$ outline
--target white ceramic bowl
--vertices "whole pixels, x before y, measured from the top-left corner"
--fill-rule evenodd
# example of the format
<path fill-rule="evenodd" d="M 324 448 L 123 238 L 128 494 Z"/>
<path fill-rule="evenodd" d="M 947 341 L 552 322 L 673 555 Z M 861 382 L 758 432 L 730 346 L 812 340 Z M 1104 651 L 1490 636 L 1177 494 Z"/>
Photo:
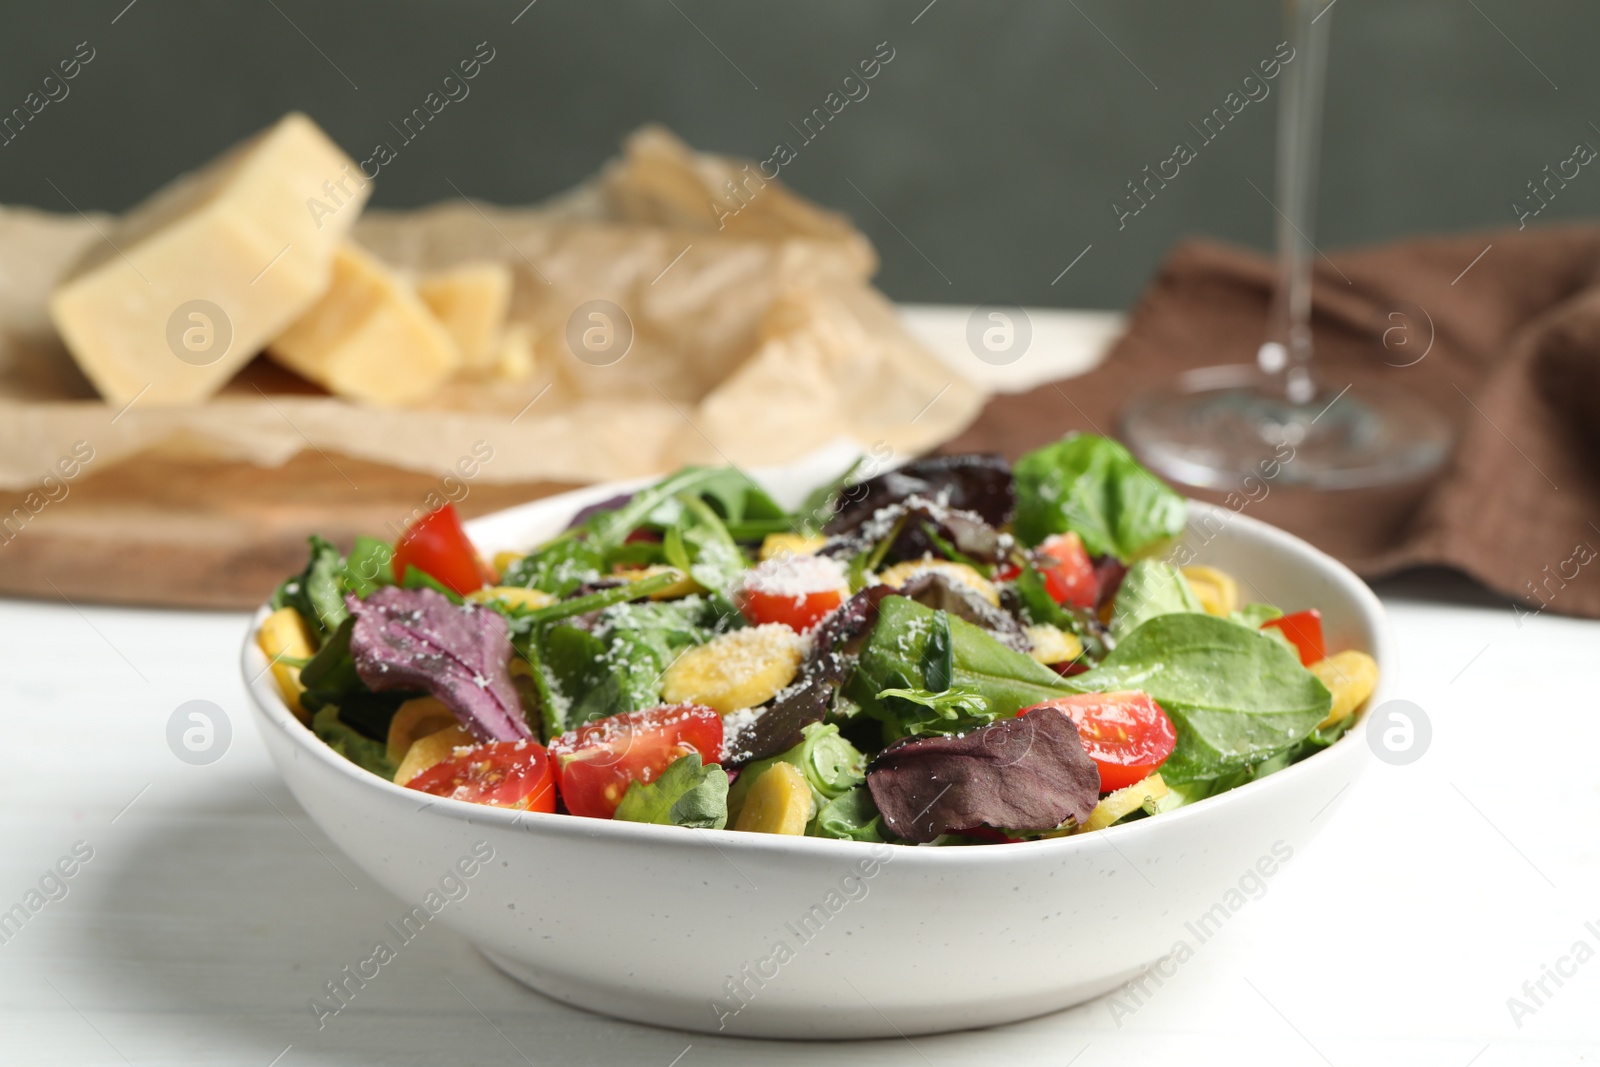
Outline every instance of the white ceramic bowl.
<path fill-rule="evenodd" d="M 1090 835 L 1018 844 L 956 848 L 890 846 L 600 821 L 553 814 L 517 813 L 420 795 L 370 775 L 328 749 L 286 709 L 253 639 L 246 637 L 242 665 L 272 757 L 297 801 L 349 857 L 416 912 L 377 903 L 372 919 L 389 922 L 391 948 L 434 919 L 466 936 L 502 970 L 550 997 L 606 1014 L 674 1028 L 761 1037 L 856 1038 L 908 1035 L 999 1024 L 1050 1012 L 1108 992 L 1159 959 L 1207 936 L 1305 845 L 1369 757 L 1361 730 L 1283 772 L 1194 805 Z M 1187 538 L 1199 559 L 1246 578 L 1248 595 L 1292 608 L 1321 609 L 1331 649 L 1359 648 L 1375 656 L 1386 678 L 1394 657 L 1383 609 L 1368 587 L 1344 566 L 1296 538 L 1241 514 L 1193 502 Z M 635 486 L 612 485 L 543 500 L 478 520 L 470 529 L 482 549 L 522 548 L 560 529 L 578 507 Z M 836 455 L 757 477 L 788 504 L 843 466 Z"/>

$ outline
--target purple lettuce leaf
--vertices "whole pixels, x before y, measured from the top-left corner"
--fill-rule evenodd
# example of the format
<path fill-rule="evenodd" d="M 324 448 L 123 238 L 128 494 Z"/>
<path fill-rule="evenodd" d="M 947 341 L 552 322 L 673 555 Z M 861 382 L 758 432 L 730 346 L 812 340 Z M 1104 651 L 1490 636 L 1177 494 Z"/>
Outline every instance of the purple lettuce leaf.
<path fill-rule="evenodd" d="M 999 829 L 1040 832 L 1056 828 L 1070 818 L 1083 823 L 1098 801 L 1100 782 L 1098 768 L 1083 749 L 1076 727 L 1065 714 L 1031 714 L 994 722 L 964 735 L 904 740 L 884 750 L 867 770 L 867 785 L 888 829 L 898 836 L 917 843 L 932 841 L 942 834 L 985 826 Z"/>
<path fill-rule="evenodd" d="M 349 647 L 358 677 L 372 690 L 425 689 L 450 709 L 465 728 L 481 741 L 516 740 L 532 737 L 508 667 L 513 652 L 506 619 L 495 610 L 470 603 L 457 606 L 434 589 L 385 586 L 363 599 L 348 595 L 345 602 L 355 619 Z"/>

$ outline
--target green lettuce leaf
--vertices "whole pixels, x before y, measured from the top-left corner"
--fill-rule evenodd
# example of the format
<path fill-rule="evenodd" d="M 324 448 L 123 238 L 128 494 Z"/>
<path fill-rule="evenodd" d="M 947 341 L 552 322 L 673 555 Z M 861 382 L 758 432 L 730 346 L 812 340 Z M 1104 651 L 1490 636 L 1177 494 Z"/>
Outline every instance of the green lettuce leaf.
<path fill-rule="evenodd" d="M 315 713 L 312 722 L 313 733 L 333 750 L 372 773 L 392 781 L 398 767 L 387 758 L 386 744 L 363 736 L 339 719 L 339 708 L 328 704 Z"/>
<path fill-rule="evenodd" d="M 837 725 L 816 722 L 802 728 L 802 742 L 776 756 L 746 764 L 729 792 L 728 805 L 731 814 L 737 816 L 750 789 L 763 772 L 779 761 L 790 763 L 801 771 L 811 788 L 815 803 L 819 808 L 865 782 L 866 757 L 841 735 Z"/>
<path fill-rule="evenodd" d="M 702 828 L 723 829 L 728 821 L 728 775 L 718 764 L 703 766 L 699 753 L 691 753 L 674 762 L 653 782 L 633 781 L 615 811 L 614 818 L 618 820 Z"/>
<path fill-rule="evenodd" d="M 863 784 L 841 794 L 821 806 L 809 830 L 813 836 L 878 843 L 890 841 L 869 790 Z"/>
<path fill-rule="evenodd" d="M 1089 434 L 1073 434 L 1020 458 L 1013 469 L 1017 493 L 1016 535 L 1027 545 L 1036 545 L 1052 534 L 1072 531 L 1079 535 L 1091 555 L 1111 554 L 1127 562 L 1183 532 L 1186 520 L 1186 501 L 1141 465 L 1123 446 L 1109 439 Z"/>

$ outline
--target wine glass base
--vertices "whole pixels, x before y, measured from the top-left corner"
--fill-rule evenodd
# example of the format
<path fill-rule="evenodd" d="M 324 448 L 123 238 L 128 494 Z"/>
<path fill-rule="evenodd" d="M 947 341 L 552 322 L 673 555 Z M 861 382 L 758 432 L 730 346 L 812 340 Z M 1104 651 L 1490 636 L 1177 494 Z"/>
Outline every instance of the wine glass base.
<path fill-rule="evenodd" d="M 1120 419 L 1121 435 L 1143 462 L 1170 479 L 1193 486 L 1218 489 L 1237 489 L 1247 477 L 1267 478 L 1280 484 L 1322 489 L 1368 488 L 1416 481 L 1435 471 L 1448 456 L 1454 435 L 1449 423 L 1428 405 L 1407 394 L 1323 390 L 1303 405 L 1266 391 L 1262 375 L 1252 366 L 1206 368 L 1182 376 L 1175 385 L 1141 394 L 1124 409 Z"/>

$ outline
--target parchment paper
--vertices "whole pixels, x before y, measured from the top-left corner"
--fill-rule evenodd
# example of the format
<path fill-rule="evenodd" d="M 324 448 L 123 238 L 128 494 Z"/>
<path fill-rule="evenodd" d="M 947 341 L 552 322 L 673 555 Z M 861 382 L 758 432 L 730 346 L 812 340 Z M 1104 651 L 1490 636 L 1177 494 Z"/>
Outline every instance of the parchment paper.
<path fill-rule="evenodd" d="M 355 229 L 356 240 L 396 266 L 418 272 L 472 260 L 503 259 L 515 272 L 511 319 L 532 331 L 537 365 L 532 378 L 515 383 L 452 382 L 423 408 L 381 409 L 337 399 L 258 357 L 210 403 L 185 409 L 134 402 L 121 411 L 98 399 L 55 335 L 44 306 L 52 286 L 80 254 L 102 240 L 105 218 L 0 208 L 0 489 L 33 486 L 82 440 L 93 446 L 99 470 L 143 451 L 279 466 L 303 449 L 325 450 L 424 473 L 448 469 L 479 440 L 493 444 L 496 459 L 480 473 L 484 481 L 586 481 L 642 476 L 687 462 L 784 463 L 843 435 L 913 453 L 950 438 L 974 417 L 984 400 L 981 390 L 949 373 L 901 327 L 891 305 L 868 284 L 877 262 L 870 244 L 844 217 L 815 207 L 739 161 L 692 152 L 664 130 L 648 126 L 627 139 L 623 155 L 584 186 L 535 208 L 503 208 L 459 199 L 412 212 L 367 212 Z M 593 300 L 607 300 L 624 311 L 634 336 L 625 357 L 603 366 L 578 359 L 567 337 L 575 310 Z"/>

